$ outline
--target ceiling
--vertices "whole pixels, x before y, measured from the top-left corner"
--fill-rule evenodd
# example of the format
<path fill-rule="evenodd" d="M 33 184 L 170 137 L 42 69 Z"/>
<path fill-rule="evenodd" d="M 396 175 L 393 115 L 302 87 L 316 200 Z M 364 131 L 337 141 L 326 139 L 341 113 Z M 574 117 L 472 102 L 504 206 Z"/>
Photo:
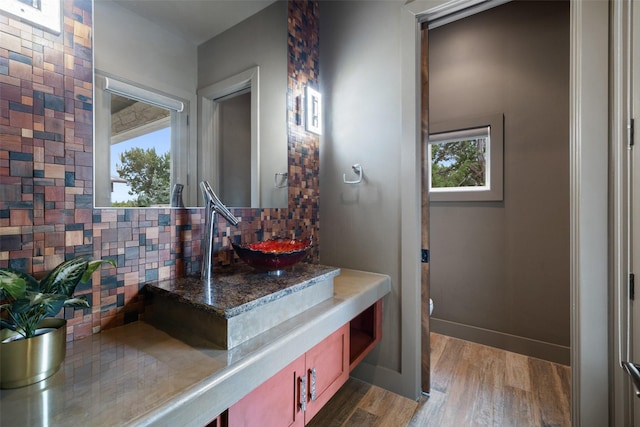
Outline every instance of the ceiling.
<path fill-rule="evenodd" d="M 276 0 L 113 0 L 118 4 L 177 34 L 197 46 L 221 33 L 273 3 Z"/>

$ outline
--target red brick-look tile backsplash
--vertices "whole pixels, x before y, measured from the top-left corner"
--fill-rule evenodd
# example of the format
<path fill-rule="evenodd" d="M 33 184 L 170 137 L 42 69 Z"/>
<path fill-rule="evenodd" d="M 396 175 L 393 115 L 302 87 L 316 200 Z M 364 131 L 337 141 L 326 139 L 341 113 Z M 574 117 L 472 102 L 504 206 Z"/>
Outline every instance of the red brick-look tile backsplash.
<path fill-rule="evenodd" d="M 41 276 L 65 259 L 80 255 L 115 259 L 118 268 L 102 268 L 87 285 L 79 285 L 75 293 L 86 295 L 93 306 L 87 309 L 65 309 L 64 316 L 68 321 L 68 340 L 78 339 L 107 328 L 138 320 L 145 304 L 138 290 L 148 281 L 199 273 L 204 217 L 202 209 L 93 209 L 93 139 L 92 4 L 90 0 L 63 0 L 63 34 L 55 35 L 0 13 L 0 267 L 11 267 Z M 289 1 L 288 105 L 289 207 L 284 209 L 236 209 L 232 212 L 242 220 L 237 227 L 231 227 L 222 219 L 218 222 L 215 240 L 215 262 L 218 266 L 238 261 L 229 246 L 229 239 L 240 241 L 265 239 L 275 235 L 313 238 L 315 246 L 307 261 L 317 262 L 319 237 L 319 169 L 318 136 L 305 132 L 300 116 L 300 104 L 305 85 L 318 88 L 318 1 Z"/>

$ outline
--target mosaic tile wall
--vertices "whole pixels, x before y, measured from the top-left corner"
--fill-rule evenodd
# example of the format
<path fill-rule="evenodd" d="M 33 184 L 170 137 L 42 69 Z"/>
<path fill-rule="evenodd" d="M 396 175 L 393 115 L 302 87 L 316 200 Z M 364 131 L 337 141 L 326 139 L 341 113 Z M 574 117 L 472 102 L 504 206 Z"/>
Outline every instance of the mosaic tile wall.
<path fill-rule="evenodd" d="M 143 282 L 199 273 L 204 217 L 202 209 L 92 209 L 93 154 L 92 79 L 92 4 L 90 0 L 63 0 L 63 34 L 55 35 L 0 13 L 0 267 L 10 267 L 41 275 L 65 259 L 80 255 L 115 259 L 118 268 L 104 268 L 86 285 L 80 285 L 75 293 L 87 295 L 93 307 L 85 309 L 65 309 L 64 316 L 68 321 L 68 340 L 78 339 L 107 328 L 138 320 L 143 312 L 145 300 L 139 292 Z M 215 265 L 220 266 L 238 261 L 229 246 L 229 238 L 238 241 L 256 240 L 275 236 L 312 237 L 316 246 L 306 261 L 317 262 L 319 238 L 319 167 L 318 136 L 305 132 L 300 115 L 301 98 L 306 84 L 317 88 L 318 70 L 318 2 L 290 1 L 289 6 L 288 126 L 289 174 L 289 209 L 235 209 L 233 213 L 242 219 L 238 227 L 230 227 L 221 218 L 215 240 Z"/>

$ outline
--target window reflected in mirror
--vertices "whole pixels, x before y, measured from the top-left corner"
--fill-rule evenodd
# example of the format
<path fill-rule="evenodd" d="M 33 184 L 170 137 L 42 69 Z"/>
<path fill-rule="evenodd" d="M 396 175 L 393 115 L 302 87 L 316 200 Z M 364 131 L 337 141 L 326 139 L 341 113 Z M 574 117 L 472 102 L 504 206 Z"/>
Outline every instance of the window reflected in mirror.
<path fill-rule="evenodd" d="M 170 206 L 171 166 L 171 135 L 170 110 L 114 94 L 111 94 L 111 147 L 110 151 L 111 203 L 113 207 L 135 207 Z"/>
<path fill-rule="evenodd" d="M 182 102 L 148 90 L 132 84 L 101 76 L 96 82 L 96 104 L 101 107 L 96 109 L 95 154 L 95 207 L 172 207 L 172 189 L 176 187 L 182 188 L 184 181 L 176 171 L 181 168 L 175 163 L 187 149 L 188 145 L 187 131 L 188 121 Z M 173 199 L 177 206 L 183 206 L 183 202 L 179 197 Z"/>

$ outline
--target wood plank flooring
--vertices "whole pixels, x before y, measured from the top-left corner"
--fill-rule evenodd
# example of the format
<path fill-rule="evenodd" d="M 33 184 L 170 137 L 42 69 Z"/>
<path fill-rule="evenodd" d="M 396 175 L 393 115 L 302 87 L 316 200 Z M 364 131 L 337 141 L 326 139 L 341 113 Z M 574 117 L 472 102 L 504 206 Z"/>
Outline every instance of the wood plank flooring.
<path fill-rule="evenodd" d="M 429 397 L 421 397 L 417 402 L 351 378 L 308 425 L 318 427 L 366 427 L 371 426 L 412 427 L 523 426 L 527 427 L 570 426 L 570 371 L 569 367 L 437 334 L 431 333 L 431 392 Z"/>

